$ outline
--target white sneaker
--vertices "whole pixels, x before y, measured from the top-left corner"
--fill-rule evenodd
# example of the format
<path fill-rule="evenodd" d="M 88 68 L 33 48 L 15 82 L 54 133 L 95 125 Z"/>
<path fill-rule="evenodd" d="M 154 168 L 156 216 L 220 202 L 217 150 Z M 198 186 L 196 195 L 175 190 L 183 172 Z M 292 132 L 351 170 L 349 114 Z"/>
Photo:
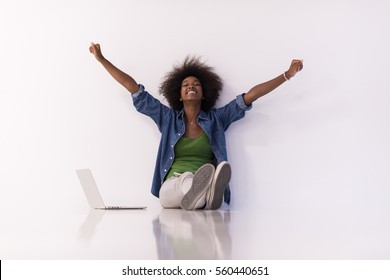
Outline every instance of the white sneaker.
<path fill-rule="evenodd" d="M 207 190 L 209 189 L 214 176 L 215 167 L 211 164 L 205 164 L 196 171 L 194 175 L 192 184 L 189 190 L 184 196 L 181 202 L 181 208 L 187 210 L 194 210 L 195 206 L 202 196 L 206 194 Z"/>
<path fill-rule="evenodd" d="M 224 192 L 229 183 L 231 176 L 231 167 L 229 163 L 224 161 L 217 166 L 211 186 L 209 191 L 206 196 L 206 205 L 205 209 L 209 210 L 213 210 L 218 209 L 221 207 L 223 200 Z"/>

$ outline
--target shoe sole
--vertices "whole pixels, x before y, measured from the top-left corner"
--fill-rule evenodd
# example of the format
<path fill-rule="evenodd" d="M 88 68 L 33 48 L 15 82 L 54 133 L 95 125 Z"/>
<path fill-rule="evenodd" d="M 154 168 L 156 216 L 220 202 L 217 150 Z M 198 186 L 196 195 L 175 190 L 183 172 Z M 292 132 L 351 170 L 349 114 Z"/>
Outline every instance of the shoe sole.
<path fill-rule="evenodd" d="M 206 209 L 213 210 L 219 209 L 221 207 L 223 200 L 224 193 L 227 186 L 230 181 L 231 177 L 231 168 L 230 164 L 226 163 L 222 165 L 218 171 L 218 166 L 215 175 L 215 180 L 211 186 L 210 192 L 210 196 L 207 201 Z"/>
<path fill-rule="evenodd" d="M 199 200 L 206 192 L 208 188 L 211 184 L 214 174 L 214 166 L 211 164 L 204 165 L 195 172 L 191 188 L 189 190 L 184 196 L 181 202 L 181 208 L 187 210 L 193 210 L 196 204 Z"/>

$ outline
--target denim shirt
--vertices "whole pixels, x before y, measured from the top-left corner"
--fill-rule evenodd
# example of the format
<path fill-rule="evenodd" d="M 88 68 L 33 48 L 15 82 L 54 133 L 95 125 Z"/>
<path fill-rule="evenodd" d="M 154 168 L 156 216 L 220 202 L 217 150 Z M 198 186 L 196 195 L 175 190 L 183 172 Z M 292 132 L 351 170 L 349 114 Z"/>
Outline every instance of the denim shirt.
<path fill-rule="evenodd" d="M 152 118 L 162 135 L 159 146 L 156 162 L 151 191 L 154 196 L 159 197 L 159 192 L 164 180 L 174 161 L 175 156 L 174 149 L 177 142 L 185 133 L 185 122 L 183 109 L 179 111 L 170 108 L 164 105 L 146 91 L 143 85 L 140 85 L 140 90 L 136 93 L 132 94 L 133 103 L 137 111 Z M 209 139 L 214 158 L 213 164 L 216 166 L 223 161 L 227 161 L 227 153 L 225 137 L 225 132 L 232 123 L 244 117 L 247 110 L 251 109 L 252 105 L 246 105 L 242 95 L 238 95 L 235 100 L 220 108 L 211 110 L 207 112 L 201 111 L 197 119 L 199 125 L 204 131 Z M 229 204 L 230 202 L 230 188 L 227 187 L 224 194 L 224 201 Z"/>

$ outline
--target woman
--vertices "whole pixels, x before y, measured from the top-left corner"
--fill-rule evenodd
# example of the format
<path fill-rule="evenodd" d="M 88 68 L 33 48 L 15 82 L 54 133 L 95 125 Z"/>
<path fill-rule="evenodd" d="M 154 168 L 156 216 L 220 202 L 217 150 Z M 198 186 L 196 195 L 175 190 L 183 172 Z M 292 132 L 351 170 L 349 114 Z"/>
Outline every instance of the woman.
<path fill-rule="evenodd" d="M 227 160 L 227 153 L 224 133 L 231 123 L 244 117 L 246 111 L 251 109 L 253 101 L 270 92 L 294 76 L 302 69 L 304 63 L 300 60 L 293 60 L 288 70 L 282 74 L 271 80 L 255 86 L 223 107 L 217 109 L 213 108 L 219 96 L 222 86 L 222 79 L 215 73 L 213 68 L 203 63 L 199 59 L 187 57 L 183 64 L 177 66 L 166 75 L 160 87 L 160 91 L 166 98 L 171 108 L 167 107 L 148 93 L 142 85 L 137 83 L 133 78 L 116 67 L 103 56 L 99 44 L 91 43 L 89 50 L 115 80 L 125 87 L 132 95 L 134 106 L 140 112 L 150 117 L 154 120 L 162 134 L 152 184 L 152 194 L 159 198 L 161 205 L 165 208 L 181 208 L 186 210 L 201 209 L 214 210 L 220 208 L 223 201 L 230 204 L 230 190 L 228 186 L 231 176 L 231 168 Z"/>

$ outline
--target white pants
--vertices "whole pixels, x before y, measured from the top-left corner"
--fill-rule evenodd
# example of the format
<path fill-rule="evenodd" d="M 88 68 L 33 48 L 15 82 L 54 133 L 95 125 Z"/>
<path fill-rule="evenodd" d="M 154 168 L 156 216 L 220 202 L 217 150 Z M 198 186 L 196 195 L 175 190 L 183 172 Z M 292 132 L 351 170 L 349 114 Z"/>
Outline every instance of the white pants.
<path fill-rule="evenodd" d="M 190 172 L 186 172 L 182 174 L 176 174 L 164 182 L 160 190 L 159 197 L 161 205 L 165 208 L 181 208 L 181 202 L 184 196 L 188 191 L 191 187 L 194 175 L 194 174 Z M 206 202 L 206 193 L 200 199 L 195 206 L 195 209 L 199 209 L 204 207 Z"/>

